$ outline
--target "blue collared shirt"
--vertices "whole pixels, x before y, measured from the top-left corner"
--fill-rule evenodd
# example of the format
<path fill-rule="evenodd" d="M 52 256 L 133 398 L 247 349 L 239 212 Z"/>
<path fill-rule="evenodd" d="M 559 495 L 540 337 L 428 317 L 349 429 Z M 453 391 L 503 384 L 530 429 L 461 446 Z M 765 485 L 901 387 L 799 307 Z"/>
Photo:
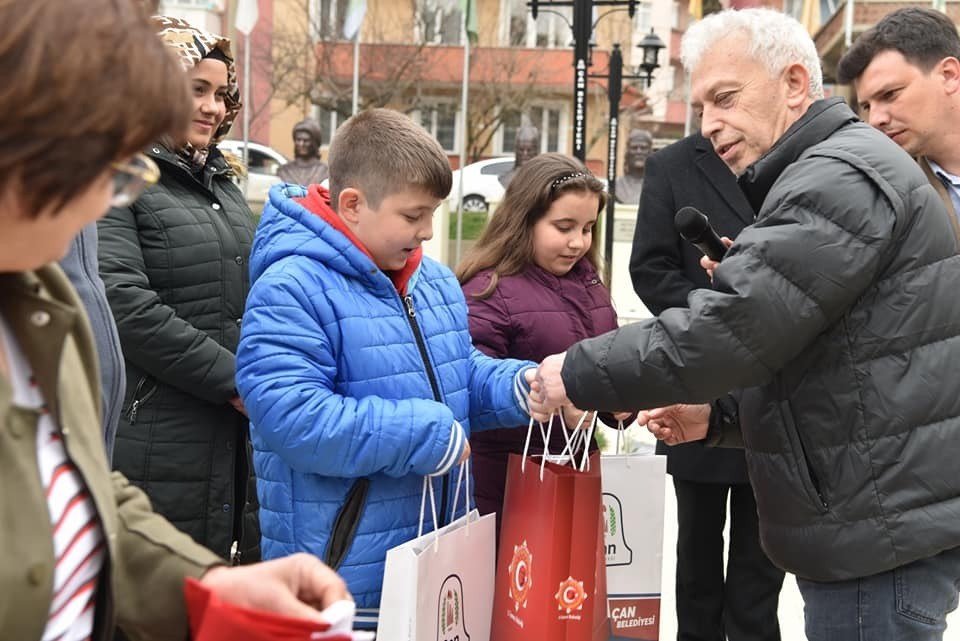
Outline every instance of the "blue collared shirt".
<path fill-rule="evenodd" d="M 955 214 L 960 218 L 960 176 L 954 175 L 947 172 L 936 163 L 928 158 L 927 160 L 931 168 L 935 174 L 943 183 L 949 193 Z"/>

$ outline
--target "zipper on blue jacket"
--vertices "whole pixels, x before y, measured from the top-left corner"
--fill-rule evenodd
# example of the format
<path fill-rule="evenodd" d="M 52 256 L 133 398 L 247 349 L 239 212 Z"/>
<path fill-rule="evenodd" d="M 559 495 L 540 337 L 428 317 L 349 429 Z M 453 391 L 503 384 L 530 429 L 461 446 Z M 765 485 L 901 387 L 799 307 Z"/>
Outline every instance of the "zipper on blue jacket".
<path fill-rule="evenodd" d="M 425 342 L 416 317 L 416 313 L 411 294 L 401 297 L 406 309 L 408 321 L 412 329 L 420 354 L 425 365 L 427 375 L 433 392 L 434 398 L 437 402 L 443 402 L 433 367 L 429 358 Z M 445 524 L 445 517 L 447 508 L 449 485 L 449 475 L 445 473 L 442 483 L 442 495 L 441 508 L 439 517 L 441 525 Z"/>

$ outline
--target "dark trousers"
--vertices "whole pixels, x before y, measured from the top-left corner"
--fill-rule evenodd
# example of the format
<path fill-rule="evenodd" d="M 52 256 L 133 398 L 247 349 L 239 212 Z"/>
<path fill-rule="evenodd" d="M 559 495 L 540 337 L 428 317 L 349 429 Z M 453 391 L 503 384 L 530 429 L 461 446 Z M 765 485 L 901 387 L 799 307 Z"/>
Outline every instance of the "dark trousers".
<path fill-rule="evenodd" d="M 779 595 L 785 573 L 770 562 L 760 547 L 756 503 L 750 484 L 725 484 L 693 482 L 674 478 L 678 518 L 676 597 L 679 641 L 781 641 L 777 615 Z M 723 564 L 724 552 L 723 532 L 726 518 L 728 494 L 730 501 L 731 528 L 725 581 Z"/>

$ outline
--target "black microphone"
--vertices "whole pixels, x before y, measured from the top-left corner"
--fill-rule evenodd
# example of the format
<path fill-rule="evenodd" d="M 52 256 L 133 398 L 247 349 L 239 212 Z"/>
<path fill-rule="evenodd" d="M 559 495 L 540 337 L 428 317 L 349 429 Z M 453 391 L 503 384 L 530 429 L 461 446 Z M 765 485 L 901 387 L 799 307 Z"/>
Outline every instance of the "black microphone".
<path fill-rule="evenodd" d="M 686 206 L 678 211 L 675 216 L 675 228 L 682 237 L 697 247 L 710 259 L 719 262 L 725 255 L 727 248 L 709 223 L 707 216 L 694 207 Z"/>

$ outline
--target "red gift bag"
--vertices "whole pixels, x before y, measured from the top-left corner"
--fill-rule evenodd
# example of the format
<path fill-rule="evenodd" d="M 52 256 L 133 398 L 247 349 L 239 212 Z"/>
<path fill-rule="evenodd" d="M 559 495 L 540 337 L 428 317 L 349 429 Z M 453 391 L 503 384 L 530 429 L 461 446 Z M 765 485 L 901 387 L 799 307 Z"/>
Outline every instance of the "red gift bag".
<path fill-rule="evenodd" d="M 186 578 L 185 594 L 192 641 L 308 641 L 319 639 L 330 641 L 351 641 L 351 634 L 328 633 L 330 625 L 283 616 L 269 612 L 250 609 L 224 602 L 201 583 L 191 578 Z"/>
<path fill-rule="evenodd" d="M 599 452 L 589 458 L 589 467 L 582 471 L 566 466 L 514 454 L 509 456 L 494 597 L 491 641 L 537 640 L 564 641 L 600 641 L 607 638 L 606 571 L 603 537 L 600 461 Z"/>

